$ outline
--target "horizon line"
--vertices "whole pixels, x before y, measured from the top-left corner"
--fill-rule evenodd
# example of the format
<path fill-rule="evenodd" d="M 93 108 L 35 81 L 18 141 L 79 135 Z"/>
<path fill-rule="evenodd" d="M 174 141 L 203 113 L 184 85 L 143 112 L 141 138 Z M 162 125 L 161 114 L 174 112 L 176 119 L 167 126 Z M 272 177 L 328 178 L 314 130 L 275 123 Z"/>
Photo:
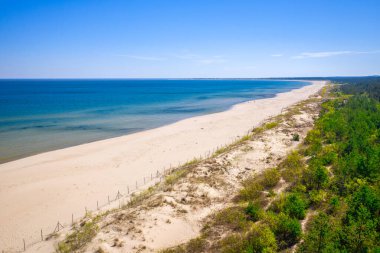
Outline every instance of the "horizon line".
<path fill-rule="evenodd" d="M 349 77 L 353 78 L 354 77 L 380 77 L 379 73 L 372 75 L 345 75 L 323 76 L 306 76 L 272 77 L 177 77 L 179 78 L 174 77 L 170 78 L 162 77 L 23 77 L 19 78 L 15 77 L 0 77 L 0 80 L 189 80 L 222 79 L 224 80 L 229 79 L 236 79 L 251 80 L 258 79 L 256 80 L 271 79 L 311 79 L 316 78 L 320 79 Z"/>

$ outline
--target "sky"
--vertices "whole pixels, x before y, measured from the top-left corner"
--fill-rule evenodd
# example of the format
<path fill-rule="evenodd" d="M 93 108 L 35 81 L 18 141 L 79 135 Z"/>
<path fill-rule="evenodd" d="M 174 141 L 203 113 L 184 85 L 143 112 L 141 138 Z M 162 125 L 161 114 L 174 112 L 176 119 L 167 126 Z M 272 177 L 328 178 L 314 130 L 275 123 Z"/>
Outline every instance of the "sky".
<path fill-rule="evenodd" d="M 0 78 L 235 78 L 286 77 L 376 75 L 380 74 L 380 1 L 376 0 L 189 0 L 54 0 L 0 0 Z"/>

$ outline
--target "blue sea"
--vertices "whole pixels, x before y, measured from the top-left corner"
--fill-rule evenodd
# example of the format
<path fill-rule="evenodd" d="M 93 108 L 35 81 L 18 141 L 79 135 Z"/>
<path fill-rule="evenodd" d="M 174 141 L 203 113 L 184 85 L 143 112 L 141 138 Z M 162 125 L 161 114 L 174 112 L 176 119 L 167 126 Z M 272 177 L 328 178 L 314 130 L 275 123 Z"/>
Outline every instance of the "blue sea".
<path fill-rule="evenodd" d="M 0 163 L 5 162 L 43 152 L 132 133 L 157 127 L 190 117 L 223 111 L 235 104 L 249 100 L 273 97 L 277 93 L 289 91 L 309 84 L 308 82 L 294 81 L 234 79 L 188 79 L 184 80 L 144 79 L 110 79 L 82 80 L 66 79 L 64 80 L 0 80 Z"/>

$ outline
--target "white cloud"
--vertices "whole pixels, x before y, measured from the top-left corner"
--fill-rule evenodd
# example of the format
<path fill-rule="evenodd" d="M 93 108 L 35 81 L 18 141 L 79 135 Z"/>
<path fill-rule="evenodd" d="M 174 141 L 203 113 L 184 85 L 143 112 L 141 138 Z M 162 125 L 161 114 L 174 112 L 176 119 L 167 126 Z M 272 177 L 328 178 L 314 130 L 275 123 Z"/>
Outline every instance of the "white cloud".
<path fill-rule="evenodd" d="M 284 55 L 282 54 L 273 54 L 270 56 L 275 57 L 282 57 Z"/>
<path fill-rule="evenodd" d="M 323 58 L 335 56 L 344 55 L 349 55 L 368 54 L 373 54 L 380 53 L 380 50 L 375 50 L 377 51 L 335 51 L 315 52 L 304 52 L 298 55 L 291 57 L 294 59 L 316 58 Z"/>

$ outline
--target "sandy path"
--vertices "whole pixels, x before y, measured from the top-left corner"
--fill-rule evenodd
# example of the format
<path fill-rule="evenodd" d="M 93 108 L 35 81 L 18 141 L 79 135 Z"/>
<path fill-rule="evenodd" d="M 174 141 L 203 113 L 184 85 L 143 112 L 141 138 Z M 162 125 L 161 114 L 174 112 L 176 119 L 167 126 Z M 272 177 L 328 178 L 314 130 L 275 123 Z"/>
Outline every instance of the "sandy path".
<path fill-rule="evenodd" d="M 313 84 L 290 92 L 280 94 L 273 98 L 252 101 L 236 105 L 228 111 L 186 119 L 173 124 L 142 132 L 45 153 L 18 160 L 0 165 L 0 250 L 12 248 L 22 248 L 23 244 L 22 239 L 31 241 L 39 238 L 41 228 L 45 231 L 52 232 L 57 221 L 69 224 L 72 213 L 76 218 L 84 215 L 85 206 L 90 210 L 95 210 L 97 201 L 101 204 L 107 203 L 107 195 L 114 196 L 119 191 L 126 192 L 127 186 L 134 187 L 137 181 L 140 186 L 143 182 L 143 177 L 174 164 L 182 163 L 195 157 L 202 155 L 218 146 L 231 142 L 238 136 L 244 135 L 247 131 L 267 117 L 280 113 L 281 109 L 306 98 L 317 91 L 323 86 L 324 82 L 314 82 Z"/>

